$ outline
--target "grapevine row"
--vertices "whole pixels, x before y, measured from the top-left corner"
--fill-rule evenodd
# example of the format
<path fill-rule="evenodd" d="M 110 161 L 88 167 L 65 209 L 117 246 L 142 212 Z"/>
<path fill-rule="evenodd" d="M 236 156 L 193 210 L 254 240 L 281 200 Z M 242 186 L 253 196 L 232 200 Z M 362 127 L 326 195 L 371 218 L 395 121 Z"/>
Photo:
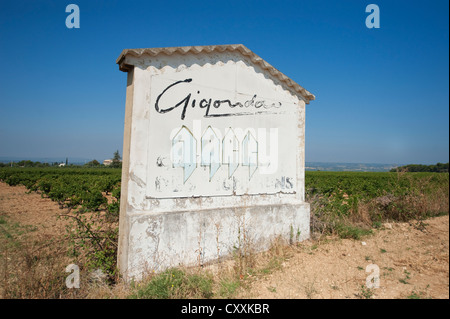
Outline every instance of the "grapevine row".
<path fill-rule="evenodd" d="M 115 169 L 67 168 L 2 168 L 0 171 L 0 180 L 11 186 L 19 185 L 23 185 L 30 191 L 37 192 L 67 207 L 72 208 L 80 207 L 88 211 L 97 211 L 103 209 L 107 209 L 115 213 L 118 212 L 119 207 L 120 191 L 121 169 Z M 108 204 L 108 196 L 112 197 L 112 203 Z"/>

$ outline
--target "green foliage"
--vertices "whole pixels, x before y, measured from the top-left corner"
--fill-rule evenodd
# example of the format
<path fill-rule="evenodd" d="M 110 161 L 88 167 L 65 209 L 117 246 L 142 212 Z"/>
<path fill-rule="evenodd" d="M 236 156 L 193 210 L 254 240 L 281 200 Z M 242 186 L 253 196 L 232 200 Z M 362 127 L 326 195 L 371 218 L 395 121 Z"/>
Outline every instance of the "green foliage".
<path fill-rule="evenodd" d="M 414 291 L 410 294 L 412 295 L 407 296 L 407 299 L 421 299 L 421 296 Z"/>
<path fill-rule="evenodd" d="M 9 186 L 24 185 L 29 191 L 36 191 L 66 207 L 74 209 L 81 205 L 86 211 L 96 211 L 105 208 L 107 201 L 103 193 L 107 194 L 113 191 L 120 194 L 121 169 L 73 168 L 2 168 L 0 171 L 0 180 L 5 181 Z"/>
<path fill-rule="evenodd" d="M 363 237 L 372 234 L 372 230 L 359 227 L 348 224 L 345 224 L 341 223 L 337 225 L 336 230 L 340 237 L 346 239 L 346 238 L 351 239 L 359 240 Z"/>
<path fill-rule="evenodd" d="M 86 258 L 85 266 L 90 270 L 101 269 L 112 283 L 117 277 L 117 269 L 116 265 L 117 253 L 118 231 L 117 223 L 118 221 L 118 216 L 110 217 L 108 212 L 97 212 L 87 215 L 78 213 L 62 215 L 67 219 L 71 219 L 72 222 L 67 225 L 67 234 L 70 244 L 70 252 L 73 257 L 82 257 Z"/>
<path fill-rule="evenodd" d="M 328 172 L 306 171 L 305 178 L 306 201 L 311 204 L 311 227 L 313 232 L 329 234 L 334 233 L 343 238 L 352 238 L 357 239 L 370 234 L 369 228 L 374 226 L 378 228 L 382 226 L 382 221 L 392 220 L 399 221 L 405 221 L 440 215 L 444 213 L 448 214 L 448 192 L 449 174 L 419 173 L 365 172 Z M 434 203 L 436 207 L 432 207 Z"/>
<path fill-rule="evenodd" d="M 191 274 L 187 274 L 183 271 L 179 269 L 173 268 L 154 276 L 148 283 L 140 284 L 135 288 L 135 293 L 129 297 L 135 299 L 166 299 L 211 298 L 213 295 L 213 281 L 211 277 L 207 275 Z"/>
<path fill-rule="evenodd" d="M 231 298 L 235 297 L 236 294 L 241 285 L 240 281 L 237 279 L 224 279 L 220 281 L 218 293 L 220 297 L 225 298 Z"/>
<path fill-rule="evenodd" d="M 360 291 L 358 295 L 357 296 L 362 299 L 372 299 L 372 298 L 374 294 L 374 290 L 370 288 L 368 288 L 364 285 L 362 285 L 360 289 Z"/>
<path fill-rule="evenodd" d="M 41 168 L 45 167 L 49 167 L 52 165 L 48 163 L 42 163 L 38 161 L 34 162 L 30 160 L 22 160 L 17 162 L 4 163 L 0 163 L 0 168 L 3 167 L 37 167 Z"/>
<path fill-rule="evenodd" d="M 391 172 L 396 172 L 400 171 L 409 172 L 435 172 L 440 173 L 449 172 L 449 163 L 438 163 L 434 165 L 411 164 L 391 169 Z"/>
<path fill-rule="evenodd" d="M 85 164 L 84 166 L 89 167 L 97 167 L 101 165 L 98 161 L 94 159 L 94 160 L 91 161 Z"/>
<path fill-rule="evenodd" d="M 114 153 L 111 165 L 110 166 L 114 168 L 120 168 L 122 167 L 122 163 L 120 154 L 118 150 L 115 152 Z"/>

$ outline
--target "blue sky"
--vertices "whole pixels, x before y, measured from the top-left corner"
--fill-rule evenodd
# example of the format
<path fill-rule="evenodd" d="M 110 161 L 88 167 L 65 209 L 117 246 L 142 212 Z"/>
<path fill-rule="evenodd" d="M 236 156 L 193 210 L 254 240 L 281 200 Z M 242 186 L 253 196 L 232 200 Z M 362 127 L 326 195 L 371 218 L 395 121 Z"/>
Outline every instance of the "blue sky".
<path fill-rule="evenodd" d="M 102 160 L 110 157 L 117 148 L 121 153 L 125 102 L 126 74 L 119 71 L 115 61 L 124 48 L 135 48 L 242 43 L 282 72 L 318 97 L 306 108 L 306 161 L 380 163 L 416 163 L 429 164 L 449 161 L 449 5 L 447 0 L 417 1 L 352 0 L 342 1 L 298 0 L 294 1 L 60 1 L 18 1 L 0 1 L 0 55 L 2 63 L 0 82 L 0 156 L 33 157 L 78 157 Z M 72 2 L 80 7 L 80 29 L 67 29 L 65 7 Z M 365 7 L 372 2 L 380 7 L 380 29 L 367 29 Z"/>

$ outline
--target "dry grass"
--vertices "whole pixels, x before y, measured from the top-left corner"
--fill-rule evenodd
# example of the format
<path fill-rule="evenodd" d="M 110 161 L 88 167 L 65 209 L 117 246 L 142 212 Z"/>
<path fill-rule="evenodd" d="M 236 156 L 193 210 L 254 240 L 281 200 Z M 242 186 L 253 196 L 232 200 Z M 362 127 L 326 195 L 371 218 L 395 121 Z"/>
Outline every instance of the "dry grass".
<path fill-rule="evenodd" d="M 20 234 L 20 230 L 18 225 L 12 225 L 9 227 L 3 223 L 0 230 L 1 243 L 0 254 L 0 288 L 1 298 L 24 298 L 28 299 L 39 298 L 63 298 L 71 296 L 65 288 L 64 281 L 66 274 L 64 270 L 68 263 L 68 259 L 66 253 L 66 247 L 64 242 L 43 238 L 31 240 L 25 234 Z"/>

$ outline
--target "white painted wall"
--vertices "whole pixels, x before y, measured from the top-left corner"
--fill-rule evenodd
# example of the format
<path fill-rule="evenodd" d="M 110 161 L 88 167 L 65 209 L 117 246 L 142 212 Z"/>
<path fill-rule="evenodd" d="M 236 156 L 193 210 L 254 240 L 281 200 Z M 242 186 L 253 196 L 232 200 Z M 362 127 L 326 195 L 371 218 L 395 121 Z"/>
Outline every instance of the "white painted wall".
<path fill-rule="evenodd" d="M 126 55 L 126 64 L 134 65 L 132 94 L 126 97 L 131 105 L 130 118 L 126 120 L 130 129 L 124 138 L 130 150 L 125 174 L 126 192 L 122 198 L 127 202 L 121 210 L 121 234 L 119 257 L 122 271 L 138 276 L 144 268 L 161 269 L 181 263 L 193 264 L 196 259 L 213 260 L 220 250 L 225 256 L 238 238 L 240 220 L 246 217 L 261 250 L 276 234 L 287 236 L 292 228 L 301 229 L 301 239 L 309 238 L 309 205 L 304 202 L 304 135 L 305 101 L 285 88 L 279 81 L 237 52 L 218 53 L 181 54 L 135 57 Z M 238 163 L 229 164 L 228 149 L 223 146 L 233 132 L 236 137 L 231 144 Z M 195 151 L 187 163 L 174 163 L 173 159 L 181 161 L 186 148 L 196 143 Z M 184 104 L 188 99 L 184 120 L 182 115 Z M 213 106 L 214 101 L 222 101 L 219 108 Z M 218 143 L 207 143 L 207 136 Z M 220 244 L 216 243 L 220 229 Z M 207 113 L 209 98 L 212 102 Z M 168 110 L 181 102 L 178 107 Z M 251 150 L 245 153 L 246 146 Z M 234 107 L 229 105 L 242 103 Z"/>

